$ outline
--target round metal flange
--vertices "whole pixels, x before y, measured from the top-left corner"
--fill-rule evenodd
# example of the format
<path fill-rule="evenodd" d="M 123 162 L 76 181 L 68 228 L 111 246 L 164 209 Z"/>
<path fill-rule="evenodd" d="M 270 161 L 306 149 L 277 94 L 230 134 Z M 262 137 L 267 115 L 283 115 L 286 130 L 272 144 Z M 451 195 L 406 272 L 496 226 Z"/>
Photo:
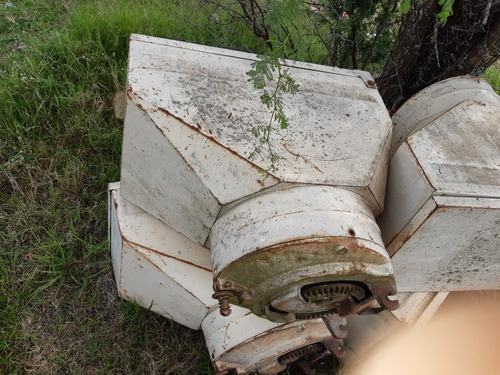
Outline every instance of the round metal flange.
<path fill-rule="evenodd" d="M 369 288 L 373 285 L 384 285 L 385 291 L 392 295 L 396 292 L 389 257 L 383 245 L 378 226 L 366 201 L 356 193 L 338 187 L 309 185 L 277 190 L 249 199 L 234 207 L 219 218 L 213 226 L 209 241 L 213 264 L 215 292 L 222 292 L 226 290 L 236 291 L 237 297 L 230 297 L 229 302 L 248 308 L 256 314 L 277 322 L 289 322 L 298 318 L 294 314 L 315 315 L 319 313 L 330 313 L 339 307 L 335 304 L 343 303 L 341 311 L 361 311 L 360 299 L 381 294 Z M 340 285 L 347 281 L 349 285 Z M 350 302 L 344 303 L 347 298 Z"/>

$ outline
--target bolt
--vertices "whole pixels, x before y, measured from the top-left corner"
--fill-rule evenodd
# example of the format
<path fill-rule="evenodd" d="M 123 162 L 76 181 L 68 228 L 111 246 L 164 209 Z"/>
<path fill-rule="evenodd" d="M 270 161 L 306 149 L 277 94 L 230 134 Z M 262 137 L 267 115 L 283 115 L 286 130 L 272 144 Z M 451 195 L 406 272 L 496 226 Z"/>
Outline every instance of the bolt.
<path fill-rule="evenodd" d="M 229 316 L 231 313 L 232 312 L 230 307 L 229 302 L 227 297 L 224 297 L 219 299 L 219 304 L 220 314 L 225 317 Z"/>
<path fill-rule="evenodd" d="M 211 298 L 217 299 L 219 302 L 219 306 L 220 314 L 225 317 L 229 316 L 232 313 L 229 302 L 229 298 L 235 295 L 235 292 L 231 291 L 227 291 L 222 290 L 224 291 L 219 291 L 213 294 Z"/>
<path fill-rule="evenodd" d="M 336 252 L 341 255 L 346 254 L 348 251 L 347 247 L 343 246 L 339 246 L 335 248 Z"/>

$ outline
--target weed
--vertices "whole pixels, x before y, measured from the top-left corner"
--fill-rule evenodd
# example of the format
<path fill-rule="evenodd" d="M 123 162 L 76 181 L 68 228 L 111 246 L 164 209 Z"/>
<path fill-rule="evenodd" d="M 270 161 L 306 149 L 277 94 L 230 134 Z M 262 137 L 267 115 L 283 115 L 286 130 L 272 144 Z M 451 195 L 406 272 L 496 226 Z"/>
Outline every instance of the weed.
<path fill-rule="evenodd" d="M 500 95 L 500 60 L 497 61 L 497 62 L 488 68 L 485 72 L 482 77 L 483 78 L 487 81 L 496 92 L 496 93 Z"/>
<path fill-rule="evenodd" d="M 106 187 L 108 182 L 119 180 L 122 122 L 113 117 L 110 106 L 112 94 L 125 85 L 128 35 L 133 32 L 263 53 L 266 44 L 254 38 L 250 30 L 214 12 L 210 5 L 193 0 L 180 1 L 148 0 L 96 0 L 81 2 L 58 0 L 12 0 L 8 7 L 0 2 L 0 374 L 103 374 L 114 373 L 137 374 L 208 374 L 212 372 L 201 333 L 189 330 L 132 303 L 122 301 L 117 297 L 107 245 Z"/>
<path fill-rule="evenodd" d="M 183 18 L 172 13 L 174 3 L 154 1 L 139 4 L 122 1 L 97 1 L 78 6 L 60 1 L 52 0 L 45 2 L 27 1 L 14 3 L 0 18 L 2 58 L 0 66 L 0 373 L 68 374 L 147 373 L 195 374 L 210 373 L 210 364 L 201 334 L 184 328 L 164 318 L 118 298 L 112 275 L 107 242 L 106 186 L 108 182 L 119 180 L 122 124 L 111 115 L 110 101 L 113 91 L 124 86 L 128 35 L 133 32 L 168 35 L 165 25 L 180 24 Z M 188 8 L 178 3 L 177 9 L 186 13 Z"/>

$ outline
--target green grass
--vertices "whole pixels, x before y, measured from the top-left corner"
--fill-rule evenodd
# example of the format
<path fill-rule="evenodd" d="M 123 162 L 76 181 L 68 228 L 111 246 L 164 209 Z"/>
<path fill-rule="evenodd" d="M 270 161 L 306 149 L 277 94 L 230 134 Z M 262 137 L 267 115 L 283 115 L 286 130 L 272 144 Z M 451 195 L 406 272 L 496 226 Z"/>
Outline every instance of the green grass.
<path fill-rule="evenodd" d="M 212 370 L 201 333 L 192 331 L 117 297 L 111 269 L 107 238 L 106 187 L 108 182 L 118 181 L 123 123 L 112 116 L 110 105 L 112 94 L 124 86 L 128 37 L 131 32 L 230 46 L 233 39 L 240 38 L 240 49 L 259 49 L 259 43 L 243 30 L 234 29 L 217 34 L 222 27 L 208 24 L 209 13 L 192 14 L 190 1 L 88 1 L 81 5 L 70 2 L 51 0 L 47 1 L 12 1 L 12 8 L 0 3 L 0 334 L 0 374 L 34 374 L 210 374 Z"/>
<path fill-rule="evenodd" d="M 500 60 L 497 61 L 497 62 L 488 68 L 482 76 L 482 78 L 486 80 L 496 92 L 496 93 L 500 95 Z"/>
<path fill-rule="evenodd" d="M 90 0 L 78 2 L 70 0 L 11 0 L 11 8 L 0 2 L 0 374 L 208 374 L 213 373 L 201 333 L 190 330 L 117 297 L 111 267 L 107 235 L 106 187 L 109 182 L 118 181 L 123 123 L 113 117 L 110 104 L 113 93 L 125 85 L 128 36 L 132 32 L 262 53 L 266 47 L 249 30 L 220 16 L 214 17 L 214 10 L 205 5 L 201 8 L 196 0 Z M 486 73 L 498 91 L 498 67 Z"/>

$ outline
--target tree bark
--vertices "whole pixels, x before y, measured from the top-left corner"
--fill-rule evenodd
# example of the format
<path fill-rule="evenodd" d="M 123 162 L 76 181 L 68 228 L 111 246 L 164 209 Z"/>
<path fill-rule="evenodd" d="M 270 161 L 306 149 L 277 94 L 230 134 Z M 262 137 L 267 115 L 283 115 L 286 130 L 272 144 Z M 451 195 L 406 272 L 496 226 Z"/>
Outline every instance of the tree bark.
<path fill-rule="evenodd" d="M 395 110 L 411 96 L 429 85 L 447 78 L 466 74 L 479 75 L 500 57 L 500 0 L 455 0 L 453 6 L 453 15 L 449 17 L 444 25 L 439 22 L 437 16 L 440 10 L 436 0 L 413 0 L 410 11 L 403 17 L 397 39 L 377 83 L 383 99 L 388 109 Z"/>

